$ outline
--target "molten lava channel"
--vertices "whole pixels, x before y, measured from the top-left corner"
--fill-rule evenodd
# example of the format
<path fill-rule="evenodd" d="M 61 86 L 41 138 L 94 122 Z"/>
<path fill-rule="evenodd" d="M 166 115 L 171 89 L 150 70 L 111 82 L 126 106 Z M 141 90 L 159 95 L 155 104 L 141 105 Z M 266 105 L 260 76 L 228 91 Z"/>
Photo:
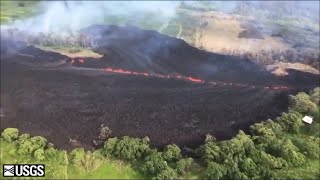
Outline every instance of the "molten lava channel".
<path fill-rule="evenodd" d="M 179 79 L 195 83 L 205 83 L 210 84 L 216 86 L 224 86 L 237 87 L 241 87 L 254 88 L 252 89 L 258 88 L 262 88 L 268 90 L 286 90 L 293 89 L 287 86 L 260 86 L 245 84 L 234 83 L 230 82 L 212 81 L 206 81 L 198 78 L 187 76 L 177 75 L 179 74 L 171 75 L 165 75 L 153 73 L 141 72 L 132 71 L 119 68 L 116 68 L 118 69 L 107 67 L 109 68 L 101 69 L 104 71 L 109 73 L 113 73 L 129 75 L 136 75 L 140 76 L 153 77 L 171 79 Z M 77 59 L 77 60 L 80 64 L 84 64 L 85 60 L 83 59 Z M 70 64 L 74 64 L 76 60 L 72 59 L 71 58 Z"/>

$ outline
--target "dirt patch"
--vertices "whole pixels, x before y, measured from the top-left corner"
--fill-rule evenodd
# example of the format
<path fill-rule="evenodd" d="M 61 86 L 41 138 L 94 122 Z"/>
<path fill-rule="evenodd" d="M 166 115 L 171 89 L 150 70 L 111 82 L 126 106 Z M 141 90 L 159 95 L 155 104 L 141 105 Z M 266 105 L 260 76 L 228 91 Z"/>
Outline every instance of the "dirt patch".
<path fill-rule="evenodd" d="M 235 15 L 230 15 L 222 13 L 214 12 L 207 12 L 203 13 L 194 14 L 194 16 L 198 16 L 199 19 L 208 23 L 207 27 L 201 29 L 202 34 L 199 39 L 201 47 L 208 51 L 215 52 L 222 52 L 223 49 L 236 50 L 247 52 L 257 52 L 262 50 L 279 49 L 285 50 L 286 49 L 291 49 L 290 45 L 285 43 L 280 37 L 274 37 L 259 31 L 259 30 L 247 24 L 253 20 L 252 18 Z"/>
<path fill-rule="evenodd" d="M 306 72 L 314 74 L 318 74 L 319 76 L 319 70 L 312 67 L 308 65 L 300 63 L 284 63 L 280 62 L 282 63 L 277 63 L 272 65 L 268 65 L 267 68 L 269 71 L 278 76 L 284 76 L 288 75 L 287 69 L 291 69 L 299 71 Z"/>

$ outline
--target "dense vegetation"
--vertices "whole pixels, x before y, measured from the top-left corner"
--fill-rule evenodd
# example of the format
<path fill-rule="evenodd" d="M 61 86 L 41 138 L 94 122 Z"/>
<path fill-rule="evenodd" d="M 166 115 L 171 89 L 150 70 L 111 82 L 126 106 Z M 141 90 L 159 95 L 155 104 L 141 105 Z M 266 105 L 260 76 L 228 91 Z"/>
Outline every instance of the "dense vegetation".
<path fill-rule="evenodd" d="M 57 149 L 43 137 L 37 136 L 32 137 L 28 134 L 20 134 L 17 128 L 6 128 L 1 135 L 1 163 L 46 163 L 46 177 L 49 178 L 131 178 L 148 178 L 163 179 L 186 178 L 194 177 L 198 178 L 227 179 L 231 178 L 242 179 L 298 178 L 320 178 L 319 165 L 320 152 L 319 117 L 319 100 L 320 88 L 316 88 L 308 94 L 303 92 L 299 93 L 295 96 L 290 96 L 290 110 L 274 120 L 269 120 L 254 124 L 250 127 L 251 131 L 247 134 L 241 130 L 233 139 L 217 142 L 213 136 L 207 135 L 205 143 L 193 152 L 193 158 L 182 155 L 179 147 L 174 144 L 168 145 L 161 151 L 150 147 L 150 141 L 148 137 L 142 139 L 125 136 L 121 138 L 105 136 L 109 138 L 104 143 L 102 148 L 92 151 L 86 151 L 81 147 L 68 152 Z M 314 117 L 314 122 L 310 125 L 302 122 L 303 115 L 309 115 Z"/>

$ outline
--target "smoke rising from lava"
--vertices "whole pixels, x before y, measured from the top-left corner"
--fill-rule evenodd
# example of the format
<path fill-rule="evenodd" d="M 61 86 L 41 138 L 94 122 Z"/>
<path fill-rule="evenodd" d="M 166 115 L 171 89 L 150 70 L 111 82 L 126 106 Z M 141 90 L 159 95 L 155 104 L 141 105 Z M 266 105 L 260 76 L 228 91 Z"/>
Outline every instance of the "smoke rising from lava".
<path fill-rule="evenodd" d="M 147 18 L 150 18 L 151 14 L 155 16 L 156 20 L 165 23 L 174 15 L 178 2 L 158 1 L 143 1 L 139 2 L 129 1 L 42 1 L 38 8 L 42 9 L 42 13 L 33 17 L 23 20 L 16 21 L 12 26 L 21 29 L 36 33 L 40 32 L 47 33 L 67 33 L 65 34 L 75 33 L 80 29 L 93 24 L 108 24 L 113 22 L 112 18 L 129 18 L 135 21 L 142 21 Z M 129 24 L 130 22 L 124 22 Z"/>

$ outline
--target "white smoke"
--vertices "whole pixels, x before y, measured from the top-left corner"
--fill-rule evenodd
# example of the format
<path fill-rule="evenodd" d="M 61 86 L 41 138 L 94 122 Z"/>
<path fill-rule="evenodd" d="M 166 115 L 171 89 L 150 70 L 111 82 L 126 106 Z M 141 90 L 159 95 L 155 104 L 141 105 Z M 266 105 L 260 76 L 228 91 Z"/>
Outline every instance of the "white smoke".
<path fill-rule="evenodd" d="M 149 18 L 150 14 L 153 14 L 157 19 L 157 21 L 163 21 L 163 23 L 170 20 L 170 19 L 175 13 L 176 8 L 180 2 L 157 1 L 87 1 L 42 1 L 38 8 L 41 8 L 43 13 L 30 18 L 14 22 L 11 27 L 34 33 L 42 32 L 45 33 L 73 33 L 84 27 L 94 24 L 109 24 L 109 20 L 114 17 L 121 19 L 121 17 L 128 17 L 136 21 L 142 21 Z"/>

